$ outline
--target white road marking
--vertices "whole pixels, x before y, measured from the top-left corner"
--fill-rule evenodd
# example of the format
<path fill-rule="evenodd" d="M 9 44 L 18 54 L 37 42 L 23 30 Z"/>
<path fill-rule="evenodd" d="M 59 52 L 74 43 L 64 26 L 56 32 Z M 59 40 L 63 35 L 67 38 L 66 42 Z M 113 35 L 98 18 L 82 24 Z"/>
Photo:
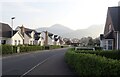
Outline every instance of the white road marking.
<path fill-rule="evenodd" d="M 33 67 L 26 72 L 22 75 L 19 77 L 24 77 L 26 75 L 34 69 L 45 62 L 50 58 L 56 55 L 58 54 L 56 54 L 54 55 L 53 55 L 47 58 Z"/>

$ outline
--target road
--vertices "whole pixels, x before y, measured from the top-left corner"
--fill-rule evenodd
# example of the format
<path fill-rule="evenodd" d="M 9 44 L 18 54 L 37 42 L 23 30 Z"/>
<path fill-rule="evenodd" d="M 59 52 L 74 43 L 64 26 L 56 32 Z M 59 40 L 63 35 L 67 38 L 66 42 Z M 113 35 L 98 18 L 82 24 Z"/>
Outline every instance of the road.
<path fill-rule="evenodd" d="M 11 76 L 9 75 L 13 76 L 12 75 L 16 77 L 32 76 L 35 77 L 35 76 L 39 76 L 40 77 L 40 76 L 49 75 L 47 76 L 52 75 L 66 75 L 73 76 L 75 75 L 69 68 L 65 62 L 64 57 L 64 55 L 67 50 L 67 48 L 62 48 L 64 49 L 47 50 L 43 51 L 32 52 L 18 55 L 5 57 L 2 60 L 2 72 L 4 77 L 4 75 L 7 76 Z"/>

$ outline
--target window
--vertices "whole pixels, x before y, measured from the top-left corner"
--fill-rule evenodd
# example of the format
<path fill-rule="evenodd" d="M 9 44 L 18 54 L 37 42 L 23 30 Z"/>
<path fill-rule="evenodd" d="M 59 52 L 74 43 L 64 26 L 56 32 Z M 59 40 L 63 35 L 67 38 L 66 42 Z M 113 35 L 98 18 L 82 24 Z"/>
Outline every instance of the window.
<path fill-rule="evenodd" d="M 41 41 L 39 41 L 39 45 L 41 45 Z"/>
<path fill-rule="evenodd" d="M 17 40 L 15 40 L 15 45 L 17 45 Z"/>
<path fill-rule="evenodd" d="M 112 50 L 113 48 L 113 40 L 111 39 L 107 39 L 104 43 L 104 47 L 102 47 L 106 50 Z"/>
<path fill-rule="evenodd" d="M 108 40 L 108 50 L 112 50 L 113 48 L 113 41 L 112 40 Z"/>
<path fill-rule="evenodd" d="M 6 44 L 6 40 L 1 40 L 1 44 Z"/>
<path fill-rule="evenodd" d="M 19 39 L 18 44 L 20 44 L 20 40 Z"/>

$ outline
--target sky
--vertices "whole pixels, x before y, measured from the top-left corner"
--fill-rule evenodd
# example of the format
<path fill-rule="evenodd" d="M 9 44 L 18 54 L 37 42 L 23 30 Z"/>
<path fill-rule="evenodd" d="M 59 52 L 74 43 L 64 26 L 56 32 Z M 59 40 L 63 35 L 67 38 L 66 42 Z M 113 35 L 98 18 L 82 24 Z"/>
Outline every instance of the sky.
<path fill-rule="evenodd" d="M 1 0 L 0 3 L 0 22 L 3 22 L 8 24 L 11 25 L 11 17 L 15 17 L 14 22 L 13 20 L 14 25 L 14 29 L 18 26 L 24 25 L 26 27 L 36 29 L 36 28 L 45 27 L 49 27 L 55 24 L 61 24 L 74 30 L 79 29 L 84 29 L 92 25 L 100 25 L 100 24 L 104 25 L 106 20 L 107 11 L 108 7 L 117 6 L 118 6 L 118 4 L 119 0 Z"/>

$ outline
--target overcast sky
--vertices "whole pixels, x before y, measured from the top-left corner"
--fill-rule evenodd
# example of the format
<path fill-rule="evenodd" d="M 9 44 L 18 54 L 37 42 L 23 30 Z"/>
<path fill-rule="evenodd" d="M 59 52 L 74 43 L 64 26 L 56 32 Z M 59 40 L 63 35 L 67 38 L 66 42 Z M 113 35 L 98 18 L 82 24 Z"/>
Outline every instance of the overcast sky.
<path fill-rule="evenodd" d="M 26 27 L 36 29 L 34 28 L 44 27 L 48 27 L 55 24 L 61 24 L 65 26 L 75 30 L 77 29 L 81 29 L 86 28 L 92 25 L 97 25 L 102 24 L 104 25 L 105 23 L 107 11 L 108 7 L 115 6 L 117 6 L 119 0 L 1 0 L 0 9 L 0 16 L 3 18 L 0 18 L 0 22 L 9 23 L 7 24 L 11 25 L 11 17 L 14 16 L 15 16 L 14 24 L 14 28 L 18 26 L 21 26 L 22 24 Z M 2 8 L 1 6 L 2 4 Z"/>

